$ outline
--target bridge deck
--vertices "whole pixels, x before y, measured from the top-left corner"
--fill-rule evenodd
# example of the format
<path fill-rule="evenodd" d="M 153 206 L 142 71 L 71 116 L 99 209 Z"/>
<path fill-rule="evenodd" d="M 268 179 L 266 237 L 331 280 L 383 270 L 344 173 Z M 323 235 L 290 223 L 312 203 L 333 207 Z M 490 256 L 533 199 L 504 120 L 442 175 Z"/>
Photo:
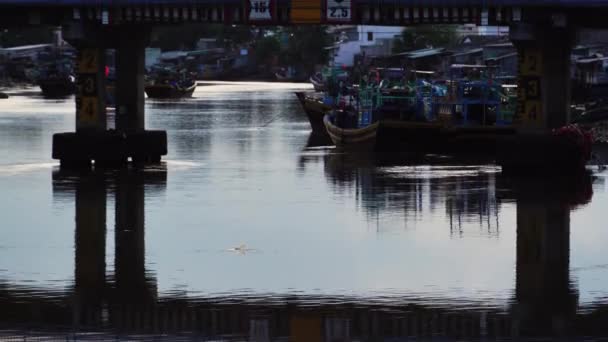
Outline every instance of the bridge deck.
<path fill-rule="evenodd" d="M 244 1 L 238 0 L 0 0 L 0 5 L 23 6 L 88 6 L 92 7 L 103 6 L 111 7 L 116 6 L 166 5 L 173 6 L 219 5 L 242 5 Z M 553 7 L 608 7 L 608 0 L 498 0 L 426 0 L 423 7 L 460 7 L 465 6 L 488 7 L 520 6 L 521 7 L 542 7 L 546 6 Z M 365 0 L 354 0 L 355 5 L 359 6 L 372 5 L 376 6 L 379 4 L 387 6 L 421 6 L 421 1 L 417 0 L 393 0 L 389 1 Z M 279 0 L 280 3 L 290 4 L 292 0 Z"/>

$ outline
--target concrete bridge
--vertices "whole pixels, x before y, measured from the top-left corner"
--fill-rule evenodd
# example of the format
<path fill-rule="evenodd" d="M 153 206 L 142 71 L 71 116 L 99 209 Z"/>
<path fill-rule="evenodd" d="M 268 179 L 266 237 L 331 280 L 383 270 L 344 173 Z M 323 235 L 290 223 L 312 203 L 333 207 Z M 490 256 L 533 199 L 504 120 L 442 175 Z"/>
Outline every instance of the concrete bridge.
<path fill-rule="evenodd" d="M 65 38 L 78 49 L 78 90 L 76 98 L 76 132 L 54 135 L 53 156 L 64 164 L 88 165 L 93 160 L 101 164 L 121 164 L 130 159 L 140 162 L 155 162 L 168 152 L 165 131 L 145 131 L 144 94 L 144 51 L 149 39 L 151 26 L 193 22 L 256 25 L 335 24 L 417 25 L 444 23 L 474 23 L 482 25 L 510 25 L 511 37 L 519 52 L 519 100 L 516 124 L 521 132 L 545 132 L 570 123 L 570 52 L 578 29 L 585 27 L 607 27 L 604 18 L 608 17 L 608 1 L 604 0 L 433 0 L 425 1 L 403 0 L 251 0 L 247 1 L 233 0 L 99 0 L 95 1 L 75 0 L 0 0 L 0 26 L 59 25 L 64 26 Z M 104 49 L 116 49 L 117 79 L 116 88 L 116 130 L 108 131 L 106 125 L 104 71 Z M 521 145 L 513 160 L 534 164 L 547 149 L 544 145 L 536 149 Z M 527 159 L 519 150 L 529 151 Z"/>
<path fill-rule="evenodd" d="M 212 22 L 230 24 L 265 24 L 282 25 L 307 23 L 314 24 L 368 24 L 397 25 L 435 23 L 474 23 L 482 25 L 509 24 L 513 22 L 525 21 L 548 9 L 555 14 L 566 10 L 569 17 L 579 19 L 575 21 L 589 24 L 592 17 L 601 20 L 601 12 L 606 11 L 608 4 L 606 0 L 539 0 L 535 1 L 513 0 L 387 0 L 383 1 L 365 0 L 252 0 L 248 1 L 234 0 L 102 0 L 91 1 L 75 0 L 0 0 L 0 6 L 4 8 L 3 24 L 12 23 L 17 25 L 45 23 L 59 25 L 71 20 L 95 22 L 106 25 L 116 25 L 128 23 L 161 23 Z"/>
<path fill-rule="evenodd" d="M 377 300 L 372 298 L 297 296 L 269 294 L 199 298 L 158 295 L 156 280 L 145 267 L 145 192 L 163 192 L 166 181 L 166 170 L 156 168 L 154 171 L 122 170 L 110 175 L 106 172 L 76 173 L 61 171 L 53 175 L 53 196 L 75 196 L 75 264 L 73 285 L 55 296 L 50 289 L 15 286 L 0 279 L 0 339 L 9 335 L 21 336 L 28 330 L 31 337 L 38 333 L 66 338 L 76 333 L 104 332 L 108 335 L 116 334 L 144 336 L 183 336 L 196 338 L 245 337 L 255 341 L 268 341 L 288 337 L 293 341 L 377 340 L 416 337 L 424 338 L 443 337 L 459 339 L 572 336 L 593 336 L 608 333 L 605 323 L 608 318 L 604 306 L 586 309 L 578 305 L 578 293 L 570 279 L 570 207 L 585 203 L 590 198 L 579 196 L 580 191 L 591 186 L 591 178 L 587 176 L 564 180 L 560 189 L 551 186 L 555 183 L 538 180 L 510 180 L 509 185 L 498 179 L 502 198 L 517 202 L 516 279 L 511 303 L 505 309 L 461 306 L 463 302 L 475 302 L 475 298 L 440 299 L 422 302 L 416 296 Z M 115 256 L 113 272 L 106 267 L 106 199 L 111 196 L 115 199 Z M 371 191 L 383 191 L 378 186 L 381 178 L 361 182 L 339 178 L 337 186 L 353 187 L 364 196 Z M 450 182 L 470 182 L 468 176 Z M 414 187 L 409 191 L 422 191 L 423 186 Z M 427 182 L 426 178 L 411 182 Z"/>

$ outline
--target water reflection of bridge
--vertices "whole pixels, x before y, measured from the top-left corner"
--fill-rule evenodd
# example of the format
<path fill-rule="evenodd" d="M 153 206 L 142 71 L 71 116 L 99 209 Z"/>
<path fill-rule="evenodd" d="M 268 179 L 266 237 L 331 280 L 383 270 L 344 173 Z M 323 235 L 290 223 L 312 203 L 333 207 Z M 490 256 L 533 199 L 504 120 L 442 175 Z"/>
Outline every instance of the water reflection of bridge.
<path fill-rule="evenodd" d="M 6 283 L 0 283 L 0 326 L 25 329 L 54 329 L 52 335 L 76 331 L 109 331 L 113 333 L 158 336 L 164 334 L 187 336 L 203 339 L 212 338 L 270 341 L 289 337 L 289 341 L 333 341 L 397 339 L 406 337 L 493 338 L 520 336 L 587 335 L 607 332 L 601 323 L 606 319 L 603 309 L 584 314 L 577 310 L 577 292 L 570 281 L 569 268 L 569 214 L 572 206 L 586 203 L 590 197 L 591 177 L 585 174 L 574 180 L 560 180 L 562 186 L 557 189 L 551 181 L 506 180 L 495 174 L 483 175 L 479 184 L 473 182 L 474 188 L 484 188 L 485 177 L 491 178 L 500 192 L 482 190 L 474 199 L 460 199 L 458 194 L 453 201 L 467 200 L 471 202 L 513 200 L 517 203 L 517 249 L 515 294 L 508 311 L 477 307 L 455 308 L 449 301 L 443 304 L 421 303 L 414 299 L 330 298 L 262 295 L 197 298 L 158 296 L 155 278 L 145 269 L 144 218 L 145 192 L 163 191 L 167 173 L 161 169 L 143 171 L 93 172 L 85 174 L 54 174 L 54 193 L 75 196 L 76 240 L 74 286 L 65 293 L 52 296 L 44 289 L 19 288 Z M 389 196 L 382 210 L 393 210 L 419 194 L 391 197 L 405 189 L 389 189 L 397 184 L 369 172 L 372 179 L 358 181 L 345 175 L 333 177 L 336 185 L 351 186 L 365 196 L 370 196 L 363 187 L 373 185 L 373 196 Z M 115 263 L 113 275 L 109 276 L 105 265 L 106 209 L 108 193 L 115 195 Z M 410 180 L 401 185 L 429 191 L 453 193 L 454 184 L 426 177 L 422 186 Z M 488 205 L 467 206 L 455 205 L 456 208 L 470 208 L 475 215 L 486 213 Z M 437 201 L 450 196 L 437 195 Z M 350 165 L 349 170 L 357 170 L 357 165 Z M 326 170 L 333 173 L 335 165 Z"/>

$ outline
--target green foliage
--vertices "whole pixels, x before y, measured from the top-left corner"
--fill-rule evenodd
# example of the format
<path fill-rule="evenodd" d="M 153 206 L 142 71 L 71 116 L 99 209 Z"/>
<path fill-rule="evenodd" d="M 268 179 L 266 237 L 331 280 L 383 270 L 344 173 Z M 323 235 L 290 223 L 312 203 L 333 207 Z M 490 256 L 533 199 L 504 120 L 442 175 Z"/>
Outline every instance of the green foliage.
<path fill-rule="evenodd" d="M 393 48 L 393 52 L 396 53 L 432 47 L 448 47 L 454 44 L 458 37 L 457 26 L 453 25 L 437 25 L 425 26 L 417 26 L 404 29 L 400 37 L 396 40 Z"/>
<path fill-rule="evenodd" d="M 252 41 L 253 36 L 252 32 L 251 27 L 242 25 L 226 26 L 228 25 L 213 25 L 218 27 L 217 28 L 216 32 L 212 32 L 217 38 L 219 45 L 225 47 L 232 47 L 250 42 Z"/>
<path fill-rule="evenodd" d="M 311 73 L 317 65 L 326 63 L 330 52 L 324 48 L 331 44 L 332 40 L 325 27 L 321 26 L 299 26 L 271 28 L 253 28 L 249 26 L 238 26 L 206 24 L 190 24 L 186 25 L 162 27 L 155 29 L 151 43 L 151 47 L 158 47 L 164 50 L 187 49 L 194 49 L 199 38 L 216 38 L 219 45 L 228 48 L 233 48 L 243 45 L 247 45 L 253 48 L 253 58 L 257 64 L 271 65 L 278 61 L 285 66 L 292 66 L 304 73 Z"/>
<path fill-rule="evenodd" d="M 332 40 L 325 26 L 295 26 L 284 29 L 284 33 L 288 35 L 288 40 L 286 48 L 284 52 L 281 56 L 281 60 L 283 64 L 299 67 L 306 73 L 311 73 L 316 65 L 323 64 L 327 62 L 329 55 L 329 51 L 324 48 L 331 44 Z"/>
<path fill-rule="evenodd" d="M 272 60 L 279 55 L 280 51 L 280 43 L 276 36 L 267 36 L 259 39 L 255 42 L 254 49 L 254 53 L 255 59 L 258 64 L 272 64 Z"/>
<path fill-rule="evenodd" d="M 184 25 L 159 27 L 154 29 L 150 46 L 160 48 L 164 50 L 195 49 L 197 41 L 202 38 L 216 38 L 218 42 L 219 46 L 230 47 L 250 41 L 252 37 L 251 29 L 247 26 L 233 26 L 218 24 L 182 24 Z"/>

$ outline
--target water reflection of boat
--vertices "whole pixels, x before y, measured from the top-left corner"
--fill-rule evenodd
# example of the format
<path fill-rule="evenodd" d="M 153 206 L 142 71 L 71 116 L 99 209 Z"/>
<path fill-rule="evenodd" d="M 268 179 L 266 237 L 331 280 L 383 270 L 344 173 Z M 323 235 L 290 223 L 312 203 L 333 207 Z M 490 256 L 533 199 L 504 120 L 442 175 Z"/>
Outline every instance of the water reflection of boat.
<path fill-rule="evenodd" d="M 491 223 L 487 228 L 491 235 L 497 232 L 495 223 L 499 207 L 496 197 L 496 180 L 497 168 L 489 166 L 455 164 L 452 160 L 437 159 L 433 160 L 427 157 L 415 156 L 405 160 L 392 154 L 362 154 L 336 153 L 325 156 L 325 173 L 327 179 L 338 193 L 354 190 L 364 210 L 372 215 L 386 214 L 390 216 L 399 213 L 406 216 L 420 216 L 427 202 L 431 211 L 443 209 L 450 221 L 450 233 L 462 230 L 463 223 L 470 223 L 479 219 L 481 223 Z"/>

